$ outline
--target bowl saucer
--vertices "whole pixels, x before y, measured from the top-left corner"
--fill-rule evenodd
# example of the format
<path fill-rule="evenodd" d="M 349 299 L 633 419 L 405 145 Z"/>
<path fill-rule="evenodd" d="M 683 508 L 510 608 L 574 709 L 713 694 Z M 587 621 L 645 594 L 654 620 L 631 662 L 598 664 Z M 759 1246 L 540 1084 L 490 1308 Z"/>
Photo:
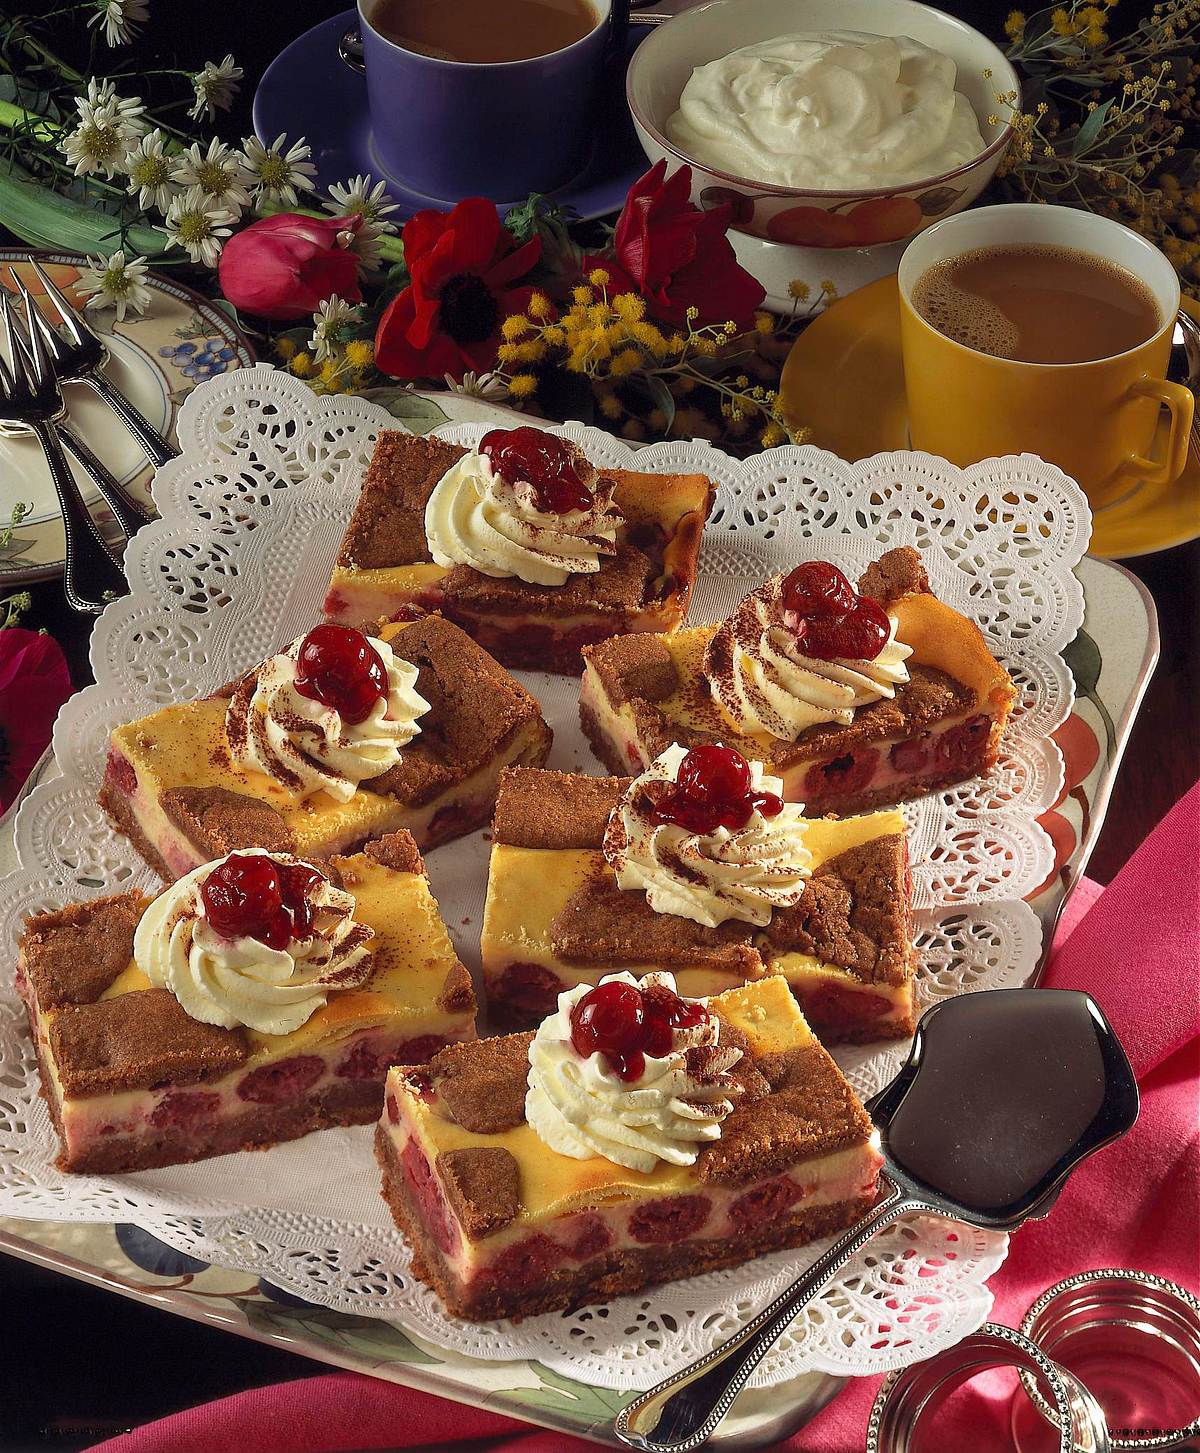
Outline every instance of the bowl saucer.
<path fill-rule="evenodd" d="M 447 209 L 453 202 L 431 198 L 412 190 L 388 172 L 379 159 L 372 142 L 365 78 L 338 58 L 338 40 L 357 20 L 357 10 L 345 9 L 305 32 L 281 51 L 262 76 L 253 101 L 253 124 L 259 139 L 267 144 L 282 132 L 294 140 L 303 135 L 311 147 L 321 190 L 365 172 L 387 181 L 389 191 L 405 217 L 425 208 Z M 649 167 L 622 103 L 621 110 L 594 127 L 595 144 L 590 159 L 578 176 L 547 195 L 559 206 L 573 209 L 580 220 L 590 220 L 621 209 L 630 185 Z M 629 54 L 645 33 L 635 27 L 630 33 Z M 521 196 L 497 204 L 501 212 L 526 200 Z"/>
<path fill-rule="evenodd" d="M 790 423 L 812 428 L 812 442 L 852 462 L 879 452 L 909 449 L 896 278 L 888 276 L 841 297 L 800 334 L 786 361 L 781 380 L 781 401 Z M 1193 448 L 1182 478 L 1158 495 L 1142 503 L 1137 495 L 1094 514 L 1090 554 L 1120 560 L 1154 552 L 1200 537 L 1200 458 Z M 1200 322 L 1200 306 L 1186 298 L 1183 306 Z"/>

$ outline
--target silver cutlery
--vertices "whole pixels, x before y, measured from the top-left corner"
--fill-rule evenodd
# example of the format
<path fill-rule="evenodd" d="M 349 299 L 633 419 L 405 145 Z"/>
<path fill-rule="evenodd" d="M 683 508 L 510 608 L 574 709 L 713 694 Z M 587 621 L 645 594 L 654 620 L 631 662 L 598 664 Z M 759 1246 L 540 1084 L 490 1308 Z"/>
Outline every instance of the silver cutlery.
<path fill-rule="evenodd" d="M 60 418 L 57 422 L 60 439 L 91 479 L 97 490 L 112 512 L 125 539 L 129 538 L 153 516 L 133 499 L 107 467 L 92 451 Z M 21 295 L 27 315 L 41 319 L 41 315 L 17 272 L 9 265 L 9 275 Z M 28 334 L 22 331 L 20 335 L 28 353 Z M 47 347 L 53 360 L 53 351 L 47 341 Z M 65 404 L 60 410 L 60 414 L 65 414 Z"/>
<path fill-rule="evenodd" d="M 30 257 L 30 263 L 40 281 L 66 335 L 66 339 L 36 309 L 31 324 L 35 323 L 53 357 L 55 370 L 61 382 L 79 382 L 91 388 L 109 406 L 132 435 L 156 469 L 178 455 L 180 451 L 168 442 L 124 395 L 111 384 L 100 371 L 108 357 L 107 347 L 83 316 L 51 281 L 37 260 Z"/>
<path fill-rule="evenodd" d="M 46 459 L 63 517 L 65 534 L 64 588 L 69 607 L 81 613 L 99 614 L 110 600 L 128 591 L 127 581 L 84 502 L 63 451 L 57 421 L 63 411 L 62 399 L 47 357 L 43 337 L 31 318 L 28 334 L 23 338 L 8 293 L 0 291 L 0 322 L 7 357 L 0 356 L 0 421 L 20 426 L 38 439 Z"/>

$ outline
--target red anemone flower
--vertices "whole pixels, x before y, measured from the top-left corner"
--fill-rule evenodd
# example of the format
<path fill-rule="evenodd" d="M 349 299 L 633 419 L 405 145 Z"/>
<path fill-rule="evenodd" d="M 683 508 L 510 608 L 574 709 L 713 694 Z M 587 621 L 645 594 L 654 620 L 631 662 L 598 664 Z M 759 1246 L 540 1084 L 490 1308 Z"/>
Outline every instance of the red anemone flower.
<path fill-rule="evenodd" d="M 403 229 L 403 243 L 412 283 L 387 307 L 378 326 L 375 348 L 376 366 L 393 377 L 410 379 L 448 374 L 459 380 L 467 370 L 486 371 L 495 364 L 501 323 L 506 316 L 526 310 L 533 288 L 511 286 L 530 271 L 541 255 L 541 240 L 535 237 L 520 247 L 502 225 L 493 203 L 476 197 L 458 203 L 449 214 L 428 210 L 416 214 Z"/>

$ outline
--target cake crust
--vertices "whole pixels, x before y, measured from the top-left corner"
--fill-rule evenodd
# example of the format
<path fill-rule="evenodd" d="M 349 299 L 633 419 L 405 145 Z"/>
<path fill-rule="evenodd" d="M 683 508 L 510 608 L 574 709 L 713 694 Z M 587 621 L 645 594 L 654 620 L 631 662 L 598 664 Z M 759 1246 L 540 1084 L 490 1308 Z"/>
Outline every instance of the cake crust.
<path fill-rule="evenodd" d="M 535 768 L 509 768 L 502 773 L 493 826 L 493 841 L 517 847 L 559 849 L 600 847 L 609 816 L 633 779 L 622 777 L 599 778 Z"/>
<path fill-rule="evenodd" d="M 43 1011 L 91 1003 L 102 995 L 126 967 L 132 955 L 133 938 L 138 921 L 150 900 L 140 893 L 133 892 L 72 904 L 58 910 L 27 918 L 21 953 L 22 968 Z"/>

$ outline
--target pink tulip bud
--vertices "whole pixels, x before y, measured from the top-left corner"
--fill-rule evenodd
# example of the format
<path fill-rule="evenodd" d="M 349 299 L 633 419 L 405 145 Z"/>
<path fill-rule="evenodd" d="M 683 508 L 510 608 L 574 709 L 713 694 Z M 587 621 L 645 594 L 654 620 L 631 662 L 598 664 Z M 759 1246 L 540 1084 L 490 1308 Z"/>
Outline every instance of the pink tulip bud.
<path fill-rule="evenodd" d="M 264 318 L 278 320 L 296 319 L 312 313 L 334 293 L 350 303 L 359 302 L 358 261 L 350 246 L 363 221 L 358 214 L 337 218 L 318 218 L 286 212 L 258 220 L 235 234 L 224 247 L 219 264 L 219 280 L 223 294 L 235 307 Z"/>

